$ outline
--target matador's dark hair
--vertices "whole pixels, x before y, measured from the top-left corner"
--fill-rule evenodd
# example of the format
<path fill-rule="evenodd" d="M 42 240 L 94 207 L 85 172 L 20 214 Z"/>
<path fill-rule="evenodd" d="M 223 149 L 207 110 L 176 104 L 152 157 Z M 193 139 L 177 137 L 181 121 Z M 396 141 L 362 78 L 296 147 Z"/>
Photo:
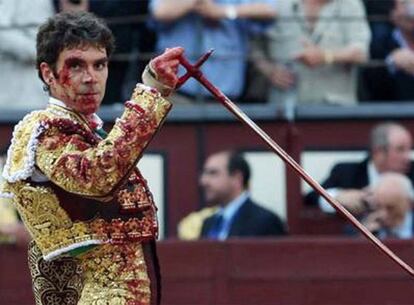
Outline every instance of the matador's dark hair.
<path fill-rule="evenodd" d="M 105 48 L 109 58 L 115 48 L 115 40 L 113 34 L 104 21 L 93 14 L 89 12 L 64 12 L 55 15 L 47 20 L 45 23 L 41 25 L 38 32 L 36 45 L 37 51 L 36 65 L 40 79 L 44 82 L 40 70 L 40 63 L 45 62 L 55 71 L 57 62 L 60 52 L 67 48 L 74 48 L 92 45 L 101 48 Z"/>

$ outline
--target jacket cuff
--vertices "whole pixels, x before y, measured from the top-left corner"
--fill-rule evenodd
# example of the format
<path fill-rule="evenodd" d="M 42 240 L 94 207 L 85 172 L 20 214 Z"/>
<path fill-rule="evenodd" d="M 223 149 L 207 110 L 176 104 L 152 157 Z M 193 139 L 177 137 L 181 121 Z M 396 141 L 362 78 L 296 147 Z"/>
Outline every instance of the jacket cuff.
<path fill-rule="evenodd" d="M 162 96 L 167 97 L 174 91 L 174 88 L 168 86 L 159 81 L 157 75 L 153 69 L 151 67 L 151 63 L 149 63 L 146 67 L 142 75 L 142 79 L 144 84 L 148 86 L 156 89 L 160 92 Z"/>

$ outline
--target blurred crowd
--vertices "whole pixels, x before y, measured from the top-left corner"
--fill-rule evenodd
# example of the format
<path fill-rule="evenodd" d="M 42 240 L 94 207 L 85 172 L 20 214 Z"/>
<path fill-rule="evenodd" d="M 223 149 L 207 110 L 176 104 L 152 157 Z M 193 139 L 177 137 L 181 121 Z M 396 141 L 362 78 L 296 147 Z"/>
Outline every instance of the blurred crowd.
<path fill-rule="evenodd" d="M 35 53 L 35 34 L 40 23 L 57 11 L 88 10 L 107 20 L 116 37 L 117 49 L 111 60 L 111 69 L 104 104 L 116 104 L 127 100 L 132 89 L 150 58 L 167 48 L 180 45 L 185 48 L 187 58 L 193 61 L 212 48 L 215 52 L 202 68 L 207 78 L 233 100 L 242 103 L 272 103 L 289 107 L 302 104 L 320 104 L 351 105 L 363 102 L 398 101 L 412 101 L 414 96 L 414 38 L 414 0 L 188 0 L 184 1 L 162 0 L 38 0 L 34 1 L 4 0 L 0 3 L 0 63 L 2 70 L 0 77 L 0 106 L 30 109 L 43 106 L 47 99 L 34 67 Z M 187 104 L 209 102 L 211 98 L 207 91 L 194 80 L 189 80 L 172 98 L 176 103 Z"/>

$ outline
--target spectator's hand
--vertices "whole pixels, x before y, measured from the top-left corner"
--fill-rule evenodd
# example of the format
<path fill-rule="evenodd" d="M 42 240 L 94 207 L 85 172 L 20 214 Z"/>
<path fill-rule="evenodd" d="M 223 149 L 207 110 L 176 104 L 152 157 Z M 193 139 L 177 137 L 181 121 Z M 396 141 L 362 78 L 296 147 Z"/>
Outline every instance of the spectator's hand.
<path fill-rule="evenodd" d="M 315 68 L 321 66 L 325 64 L 325 56 L 324 52 L 321 48 L 314 44 L 308 41 L 303 41 L 304 48 L 305 49 L 294 56 L 294 59 L 307 66 L 310 68 Z"/>
<path fill-rule="evenodd" d="M 380 209 L 372 212 L 362 220 L 362 224 L 371 232 L 374 232 L 379 230 L 383 228 L 383 224 L 386 217 L 387 217 L 386 212 L 384 209 Z"/>
<path fill-rule="evenodd" d="M 268 76 L 269 79 L 272 85 L 282 90 L 287 90 L 294 86 L 296 79 L 295 74 L 286 67 L 282 65 L 273 65 L 270 69 Z"/>
<path fill-rule="evenodd" d="M 337 194 L 336 199 L 349 211 L 354 214 L 358 215 L 366 211 L 366 202 L 368 201 L 369 197 L 369 193 L 365 190 L 342 190 Z"/>
<path fill-rule="evenodd" d="M 204 18 L 216 21 L 226 18 L 226 13 L 225 6 L 216 4 L 213 0 L 201 0 L 197 2 L 197 3 L 194 11 Z"/>
<path fill-rule="evenodd" d="M 402 70 L 409 74 L 414 75 L 414 52 L 413 52 L 407 48 L 402 48 L 395 50 L 391 55 L 391 56 L 397 69 Z"/>
<path fill-rule="evenodd" d="M 172 89 L 174 89 L 178 81 L 178 75 L 177 75 L 179 64 L 179 60 L 180 56 L 184 53 L 184 49 L 181 47 L 177 47 L 168 49 L 162 54 L 154 58 L 150 63 L 150 69 L 155 73 L 157 81 L 166 86 Z"/>

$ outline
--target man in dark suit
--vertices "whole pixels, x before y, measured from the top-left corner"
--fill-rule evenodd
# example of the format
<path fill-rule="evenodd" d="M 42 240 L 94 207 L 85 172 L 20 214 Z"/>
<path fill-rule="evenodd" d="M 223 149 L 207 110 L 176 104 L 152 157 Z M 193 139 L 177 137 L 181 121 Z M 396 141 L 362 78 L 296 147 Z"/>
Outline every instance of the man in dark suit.
<path fill-rule="evenodd" d="M 368 159 L 358 163 L 341 163 L 334 166 L 328 178 L 323 182 L 322 186 L 347 209 L 356 215 L 360 215 L 367 209 L 372 198 L 370 188 L 378 179 L 381 174 L 387 172 L 394 172 L 406 175 L 413 181 L 414 173 L 410 157 L 412 145 L 412 138 L 410 133 L 404 126 L 390 122 L 388 123 L 382 123 L 374 127 L 371 133 L 370 150 L 370 155 Z M 330 213 L 335 210 L 322 198 L 315 192 L 311 192 L 305 198 L 305 203 L 309 205 L 319 205 L 323 211 Z"/>
<path fill-rule="evenodd" d="M 285 226 L 278 216 L 253 202 L 250 198 L 248 190 L 248 186 L 250 175 L 250 169 L 247 162 L 240 154 L 225 151 L 211 155 L 205 163 L 200 181 L 207 203 L 211 205 L 219 205 L 220 207 L 216 213 L 204 220 L 201 231 L 201 237 L 222 240 L 232 237 L 257 237 L 282 235 L 286 234 Z"/>
<path fill-rule="evenodd" d="M 395 28 L 371 41 L 371 59 L 384 60 L 386 64 L 385 66 L 368 68 L 363 72 L 363 76 L 365 84 L 370 100 L 377 101 L 414 101 L 414 0 L 394 0 L 394 7 L 391 13 L 391 18 Z"/>

